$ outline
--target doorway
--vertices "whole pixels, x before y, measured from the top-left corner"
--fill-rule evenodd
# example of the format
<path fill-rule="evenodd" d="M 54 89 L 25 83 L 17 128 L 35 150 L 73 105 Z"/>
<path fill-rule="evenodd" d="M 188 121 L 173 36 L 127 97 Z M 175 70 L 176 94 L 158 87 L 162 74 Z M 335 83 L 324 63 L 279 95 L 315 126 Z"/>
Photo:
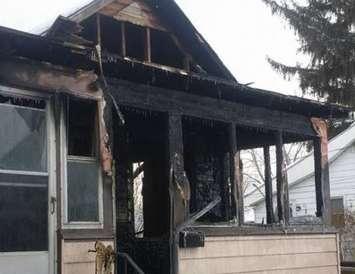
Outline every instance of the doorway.
<path fill-rule="evenodd" d="M 117 161 L 116 169 L 117 245 L 119 251 L 128 253 L 143 271 L 150 274 L 169 273 L 170 269 L 170 247 L 169 243 L 170 235 L 170 212 L 169 189 L 169 175 L 167 145 L 167 114 L 132 108 L 122 107 L 122 112 L 125 119 L 125 126 L 118 126 L 115 121 L 115 150 L 114 154 Z M 134 273 L 132 269 L 128 269 L 127 273 Z"/>

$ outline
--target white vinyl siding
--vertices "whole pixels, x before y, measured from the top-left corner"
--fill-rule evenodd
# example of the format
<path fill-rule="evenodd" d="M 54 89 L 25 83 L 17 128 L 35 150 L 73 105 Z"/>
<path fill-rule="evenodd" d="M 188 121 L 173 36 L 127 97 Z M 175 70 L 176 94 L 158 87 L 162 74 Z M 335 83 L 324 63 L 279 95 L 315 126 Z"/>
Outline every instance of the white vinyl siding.
<path fill-rule="evenodd" d="M 339 273 L 339 267 L 337 237 L 334 233 L 327 235 L 295 235 L 287 236 L 283 235 L 275 236 L 244 236 L 222 237 L 207 237 L 205 241 L 205 247 L 186 249 L 179 249 L 179 273 L 198 274 L 217 274 L 252 273 L 275 274 L 282 273 L 305 274 L 314 274 L 318 273 L 327 274 L 334 274 Z"/>

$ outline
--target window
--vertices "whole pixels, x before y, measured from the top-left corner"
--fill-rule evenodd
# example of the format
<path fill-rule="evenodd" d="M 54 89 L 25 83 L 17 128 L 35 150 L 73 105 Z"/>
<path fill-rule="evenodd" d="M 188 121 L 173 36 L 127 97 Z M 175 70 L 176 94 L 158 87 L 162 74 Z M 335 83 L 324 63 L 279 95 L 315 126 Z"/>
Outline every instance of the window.
<path fill-rule="evenodd" d="M 66 223 L 72 224 L 85 223 L 83 224 L 93 223 L 95 224 L 102 223 L 102 216 L 101 212 L 102 204 L 101 191 L 102 191 L 100 167 L 98 153 L 98 128 L 97 109 L 96 102 L 69 100 L 67 105 L 66 130 L 67 141 L 66 170 Z"/>
<path fill-rule="evenodd" d="M 122 46 L 123 48 L 122 41 L 122 27 L 121 22 L 120 22 L 115 19 L 102 15 L 100 15 L 101 25 L 101 39 L 103 50 L 109 53 L 121 55 L 123 55 L 122 50 L 123 52 Z"/>
<path fill-rule="evenodd" d="M 0 252 L 43 251 L 48 251 L 48 183 L 47 160 L 47 139 L 46 104 L 44 100 L 35 100 L 22 98 L 6 97 L 0 95 L 0 140 Z"/>
<path fill-rule="evenodd" d="M 344 227 L 345 222 L 344 215 L 344 202 L 343 197 L 333 197 L 335 198 L 331 198 L 331 211 L 332 217 L 331 221 L 332 225 L 338 228 L 340 228 Z"/>
<path fill-rule="evenodd" d="M 151 54 L 152 62 L 163 65 L 184 69 L 184 62 L 185 56 L 177 46 L 170 34 L 162 31 L 155 30 L 151 30 Z"/>

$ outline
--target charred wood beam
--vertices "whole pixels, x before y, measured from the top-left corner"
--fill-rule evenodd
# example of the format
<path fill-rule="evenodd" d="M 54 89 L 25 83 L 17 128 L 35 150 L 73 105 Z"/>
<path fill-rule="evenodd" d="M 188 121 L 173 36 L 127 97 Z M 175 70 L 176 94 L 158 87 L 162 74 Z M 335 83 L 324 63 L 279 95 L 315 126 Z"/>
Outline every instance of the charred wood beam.
<path fill-rule="evenodd" d="M 149 27 L 147 27 L 146 30 L 146 37 L 145 54 L 145 61 L 150 62 L 152 61 L 151 56 L 151 31 Z"/>
<path fill-rule="evenodd" d="M 289 211 L 288 192 L 288 188 L 287 183 L 285 180 L 284 168 L 283 145 L 283 136 L 281 131 L 276 132 L 276 158 L 277 190 L 277 204 L 278 218 L 279 222 L 286 224 L 290 223 L 289 222 Z"/>
<path fill-rule="evenodd" d="M 226 221 L 230 221 L 235 215 L 232 215 L 232 199 L 230 181 L 230 156 L 229 152 L 226 152 L 221 158 L 223 170 L 223 178 L 221 181 L 221 194 L 223 209 L 225 216 L 224 216 Z"/>
<path fill-rule="evenodd" d="M 195 223 L 195 222 L 206 214 L 219 204 L 222 200 L 221 197 L 217 197 L 216 199 L 211 202 L 205 207 L 201 210 L 192 216 L 186 221 L 178 226 L 176 230 L 178 231 L 176 232 L 180 232 L 186 228 L 187 228 Z"/>
<path fill-rule="evenodd" d="M 228 123 L 233 122 L 239 125 L 256 128 L 280 130 L 308 137 L 315 137 L 315 133 L 307 118 L 303 116 L 284 112 L 270 110 L 265 108 L 255 107 L 227 101 L 221 100 L 165 89 L 145 85 L 135 84 L 125 81 L 111 79 L 110 83 L 113 96 L 117 98 L 122 105 L 158 111 L 168 112 L 170 111 L 183 113 L 188 116 L 224 122 Z"/>
<path fill-rule="evenodd" d="M 243 190 L 241 178 L 240 173 L 240 156 L 237 149 L 237 134 L 236 136 L 237 129 L 235 123 L 230 123 L 228 131 L 229 131 L 229 141 L 230 163 L 230 177 L 231 189 L 232 211 L 232 216 L 236 217 L 240 226 L 244 223 L 244 211 L 243 194 Z"/>
<path fill-rule="evenodd" d="M 129 206 L 129 195 L 130 197 L 129 188 L 129 182 L 131 182 L 132 174 L 129 158 L 129 147 L 127 133 L 125 127 L 120 126 L 116 125 L 115 142 L 116 147 L 115 150 L 115 155 L 118 156 L 116 163 L 115 161 L 116 179 L 116 219 L 117 227 L 121 227 L 117 232 L 117 241 L 124 240 L 129 234 L 133 235 L 134 231 L 130 221 Z"/>
<path fill-rule="evenodd" d="M 263 149 L 264 153 L 264 166 L 265 188 L 265 192 L 266 212 L 266 218 L 267 224 L 273 224 L 275 220 L 274 216 L 273 203 L 273 192 L 272 181 L 271 166 L 270 151 L 270 147 L 265 145 Z"/>
<path fill-rule="evenodd" d="M 126 33 L 125 22 L 121 22 L 121 52 L 123 57 L 125 57 L 127 55 L 126 42 Z"/>
<path fill-rule="evenodd" d="M 182 120 L 182 116 L 177 113 L 173 113 L 169 112 L 167 120 L 168 132 L 168 150 L 169 176 L 169 187 L 170 209 L 170 244 L 169 242 L 170 250 L 170 273 L 175 274 L 179 273 L 178 252 L 178 247 L 179 241 L 177 227 L 187 220 L 187 216 L 189 207 L 183 199 L 183 193 L 179 191 L 177 181 L 184 177 L 183 170 L 183 141 Z"/>
<path fill-rule="evenodd" d="M 329 175 L 328 152 L 327 127 L 325 122 L 319 119 L 311 119 L 316 131 L 318 132 L 319 138 L 314 140 L 314 155 L 315 177 L 316 204 L 317 209 L 316 216 L 322 218 L 325 224 L 331 224 L 331 217 L 330 190 Z"/>
<path fill-rule="evenodd" d="M 189 212 L 190 186 L 185 174 L 184 167 L 183 141 L 182 120 L 182 115 L 175 113 L 169 113 L 168 118 L 168 134 L 169 150 L 170 176 L 170 188 L 174 199 L 173 212 L 174 219 L 172 224 L 174 228 L 179 224 L 185 221 L 188 216 Z"/>

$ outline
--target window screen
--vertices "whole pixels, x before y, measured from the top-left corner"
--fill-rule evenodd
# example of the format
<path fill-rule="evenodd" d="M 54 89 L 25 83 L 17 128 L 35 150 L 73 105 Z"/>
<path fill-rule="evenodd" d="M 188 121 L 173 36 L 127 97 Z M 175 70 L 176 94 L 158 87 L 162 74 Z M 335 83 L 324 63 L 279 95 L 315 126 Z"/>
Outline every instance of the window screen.
<path fill-rule="evenodd" d="M 0 178 L 0 252 L 40 251 L 44 251 L 48 250 L 48 212 L 47 208 L 48 200 L 48 190 L 47 183 L 48 177 L 43 177 L 27 176 L 22 176 L 15 175 L 19 178 L 14 178 L 16 182 L 9 183 L 7 178 Z M 24 182 L 29 179 L 32 182 Z"/>
<path fill-rule="evenodd" d="M 40 172 L 45 172 L 47 169 L 47 158 L 46 147 L 47 143 L 46 136 L 46 114 L 44 110 L 35 109 L 19 106 L 3 104 L 0 104 L 0 128 L 3 130 L 0 130 L 0 169 L 5 170 L 33 171 Z"/>
<path fill-rule="evenodd" d="M 90 162 L 91 161 L 68 160 L 67 166 L 68 178 L 68 222 L 99 222 L 98 197 L 98 186 L 99 176 L 98 172 L 99 170 L 98 163 L 94 161 Z"/>

